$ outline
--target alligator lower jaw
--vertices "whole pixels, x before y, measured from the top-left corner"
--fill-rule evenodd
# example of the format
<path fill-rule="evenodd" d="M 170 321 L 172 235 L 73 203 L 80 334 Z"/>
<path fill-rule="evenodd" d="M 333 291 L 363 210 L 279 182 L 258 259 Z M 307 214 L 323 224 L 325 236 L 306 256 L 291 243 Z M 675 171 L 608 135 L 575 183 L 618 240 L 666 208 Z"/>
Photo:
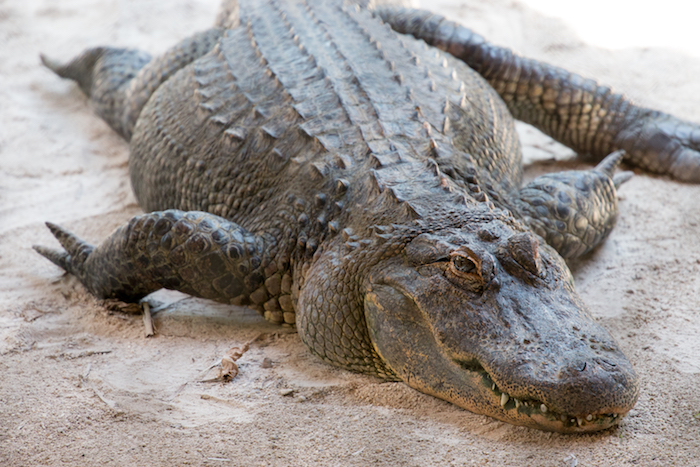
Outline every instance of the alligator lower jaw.
<path fill-rule="evenodd" d="M 541 430 L 568 433 L 600 431 L 615 426 L 626 413 L 611 413 L 578 415 L 578 416 L 557 412 L 540 400 L 529 398 L 517 399 L 500 390 L 487 371 L 479 364 L 475 362 L 465 363 L 460 361 L 460 366 L 466 370 L 480 377 L 480 384 L 493 395 L 493 405 L 500 406 L 502 414 L 501 416 L 491 413 L 481 412 L 487 415 L 514 424 L 536 428 Z"/>

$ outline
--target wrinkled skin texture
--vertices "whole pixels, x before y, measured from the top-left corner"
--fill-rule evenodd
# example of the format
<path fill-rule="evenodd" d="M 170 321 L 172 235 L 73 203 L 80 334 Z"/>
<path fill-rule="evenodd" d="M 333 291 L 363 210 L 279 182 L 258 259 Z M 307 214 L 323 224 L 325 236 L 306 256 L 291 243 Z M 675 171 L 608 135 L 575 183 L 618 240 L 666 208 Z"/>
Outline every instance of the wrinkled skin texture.
<path fill-rule="evenodd" d="M 58 74 L 77 81 L 100 116 L 131 144 L 130 172 L 135 193 L 144 211 L 95 248 L 54 224 L 49 226 L 64 250 L 36 247 L 37 251 L 77 277 L 93 295 L 135 301 L 162 287 L 255 309 L 272 322 L 295 325 L 308 349 L 325 361 L 350 370 L 399 381 L 468 409 L 519 425 L 564 432 L 595 431 L 614 425 L 635 404 L 639 389 L 636 373 L 611 336 L 595 322 L 575 291 L 564 259 L 587 253 L 607 237 L 617 214 L 616 189 L 628 176 L 613 174 L 624 153 L 614 152 L 593 169 L 544 176 L 521 188 L 521 151 L 511 116 L 528 120 L 561 141 L 601 159 L 612 150 L 626 149 L 631 162 L 674 176 L 680 163 L 684 180 L 697 181 L 696 124 L 669 125 L 672 117 L 637 107 L 601 86 L 547 65 L 515 57 L 454 24 L 426 13 L 387 7 L 374 11 L 333 1 L 250 2 L 225 2 L 214 28 L 184 40 L 155 60 L 141 51 L 106 48 L 91 49 L 65 66 L 44 57 L 44 63 Z M 450 53 L 446 53 L 395 31 L 412 34 Z"/>
<path fill-rule="evenodd" d="M 466 407 L 478 407 L 482 413 L 495 414 L 514 423 L 554 430 L 587 428 L 592 429 L 610 424 L 630 403 L 630 388 L 636 385 L 636 376 L 611 337 L 590 318 L 574 290 L 566 267 L 552 250 L 546 247 L 538 254 L 538 242 L 532 234 L 507 232 L 511 236 L 486 243 L 477 235 L 448 230 L 439 234 L 422 234 L 407 246 L 405 256 L 375 269 L 365 300 L 370 333 L 381 354 L 409 385 Z M 553 363 L 553 355 L 567 356 Z"/>

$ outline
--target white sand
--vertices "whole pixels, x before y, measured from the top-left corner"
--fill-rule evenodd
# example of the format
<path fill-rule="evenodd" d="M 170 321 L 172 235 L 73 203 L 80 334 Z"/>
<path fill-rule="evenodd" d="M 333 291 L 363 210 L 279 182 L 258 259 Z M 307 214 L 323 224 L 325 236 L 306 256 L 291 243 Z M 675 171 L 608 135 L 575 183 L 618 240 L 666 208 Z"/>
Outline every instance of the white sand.
<path fill-rule="evenodd" d="M 143 339 L 141 318 L 107 313 L 72 279 L 30 250 L 32 244 L 55 245 L 42 221 L 53 220 L 95 243 L 139 211 L 128 184 L 126 144 L 92 113 L 75 85 L 61 80 L 39 66 L 39 51 L 66 60 L 91 45 L 115 44 L 159 52 L 181 38 L 212 23 L 219 0 L 123 1 L 67 0 L 0 0 L 0 459 L 0 465 L 387 465 L 428 465 L 581 466 L 604 465 L 677 466 L 700 465 L 700 239 L 700 188 L 639 173 L 622 188 L 618 227 L 603 247 L 574 267 L 578 289 L 596 317 L 612 332 L 636 367 L 642 382 L 640 401 L 619 428 L 593 435 L 565 436 L 516 427 L 470 413 L 396 383 L 388 383 L 338 370 L 322 363 L 307 352 L 296 334 L 261 323 L 255 314 L 188 298 L 167 296 L 178 301 L 156 315 L 159 336 Z M 562 24 L 508 0 L 430 1 L 430 8 L 462 21 L 497 43 L 512 47 L 525 55 L 553 62 L 611 85 L 640 103 L 700 122 L 700 59 L 658 49 L 626 49 L 613 52 L 587 46 Z M 254 337 L 261 329 L 265 336 L 240 361 L 241 374 L 228 385 L 195 383 L 201 371 L 230 347 Z M 524 128 L 528 159 L 567 159 L 571 152 Z M 580 165 L 569 160 L 555 165 L 544 161 L 531 168 L 530 174 Z M 260 367 L 264 357 L 272 359 L 272 369 Z"/>

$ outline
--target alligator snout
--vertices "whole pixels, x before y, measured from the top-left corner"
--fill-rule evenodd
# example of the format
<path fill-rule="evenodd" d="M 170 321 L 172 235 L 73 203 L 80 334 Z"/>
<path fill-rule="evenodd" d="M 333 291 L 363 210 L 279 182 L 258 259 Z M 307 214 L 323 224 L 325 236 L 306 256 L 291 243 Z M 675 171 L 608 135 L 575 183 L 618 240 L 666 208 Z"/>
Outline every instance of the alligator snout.
<path fill-rule="evenodd" d="M 612 426 L 633 407 L 639 393 L 638 378 L 631 364 L 612 337 L 592 316 L 574 289 L 570 274 L 562 260 L 546 246 L 540 249 L 542 255 L 535 264 L 510 255 L 497 243 L 489 250 L 466 240 L 462 246 L 432 242 L 438 247 L 424 248 L 425 239 L 420 239 L 407 248 L 408 261 L 429 263 L 412 271 L 396 261 L 375 276 L 365 301 L 365 311 L 372 339 L 382 357 L 396 374 L 411 386 L 450 401 L 467 409 L 511 423 L 552 431 L 569 432 L 596 431 Z M 440 248 L 456 252 L 447 256 Z M 500 287 L 486 286 L 497 280 Z"/>
<path fill-rule="evenodd" d="M 638 397 L 638 378 L 629 360 L 615 347 L 607 347 L 604 356 L 595 354 L 581 355 L 589 349 L 578 351 L 542 347 L 520 361 L 512 360 L 510 364 L 498 358 L 484 365 L 483 384 L 491 389 L 493 400 L 497 399 L 505 417 L 532 421 L 540 427 L 557 431 L 583 431 L 596 430 L 613 425 L 632 408 Z"/>
<path fill-rule="evenodd" d="M 551 401 L 554 408 L 560 408 L 561 412 L 578 415 L 589 414 L 625 414 L 633 407 L 638 395 L 638 378 L 630 362 L 613 339 L 603 327 L 593 330 L 599 339 L 589 338 L 578 351 L 572 349 L 573 357 L 565 361 L 556 375 L 559 381 L 553 395 L 562 402 Z"/>
<path fill-rule="evenodd" d="M 596 357 L 588 360 L 579 361 L 562 369 L 558 375 L 560 382 L 555 389 L 555 393 L 559 393 L 556 398 L 563 402 L 550 402 L 554 410 L 564 413 L 576 415 L 580 417 L 584 415 L 623 414 L 629 412 L 637 397 L 637 377 L 630 363 L 622 353 L 618 352 L 617 359 Z"/>
<path fill-rule="evenodd" d="M 573 290 L 564 287 L 557 290 L 548 290 L 547 298 L 538 297 L 537 293 L 524 294 L 521 289 L 517 302 L 510 301 L 510 309 L 502 299 L 509 325 L 501 327 L 497 342 L 483 337 L 468 347 L 454 342 L 447 344 L 459 346 L 461 352 L 475 351 L 484 369 L 484 385 L 490 386 L 492 399 L 497 401 L 504 420 L 556 431 L 593 431 L 612 426 L 634 406 L 639 392 L 638 378 L 630 362 L 607 331 L 594 320 Z M 501 293 L 507 294 L 513 287 L 505 281 Z"/>

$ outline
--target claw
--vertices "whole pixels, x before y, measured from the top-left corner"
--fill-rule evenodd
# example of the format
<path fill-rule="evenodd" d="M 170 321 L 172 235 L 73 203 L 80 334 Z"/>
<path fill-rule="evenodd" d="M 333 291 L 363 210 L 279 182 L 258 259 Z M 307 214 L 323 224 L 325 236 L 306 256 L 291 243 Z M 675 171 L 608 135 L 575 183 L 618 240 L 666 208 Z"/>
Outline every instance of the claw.
<path fill-rule="evenodd" d="M 60 76 L 61 70 L 63 68 L 62 64 L 58 61 L 47 56 L 43 54 L 40 54 L 40 59 L 43 65 L 51 70 Z"/>
<path fill-rule="evenodd" d="M 615 174 L 613 177 L 613 182 L 616 189 L 618 189 L 621 185 L 629 180 L 633 177 L 634 173 L 630 171 L 626 171 Z"/>
<path fill-rule="evenodd" d="M 53 223 L 47 222 L 46 225 L 66 251 L 61 251 L 35 245 L 33 248 L 37 252 L 68 272 L 75 273 L 74 266 L 83 264 L 95 247 L 85 242 L 73 234 Z"/>
<path fill-rule="evenodd" d="M 68 63 L 63 64 L 42 54 L 39 55 L 43 65 L 50 69 L 60 77 L 72 79 L 78 83 L 80 87 L 87 96 L 90 96 L 93 82 L 93 71 L 97 62 L 105 54 L 106 48 L 99 47 L 88 50 Z"/>
<path fill-rule="evenodd" d="M 32 248 L 37 252 L 49 260 L 56 265 L 60 267 L 66 271 L 70 271 L 70 255 L 64 251 L 60 251 L 48 248 L 38 245 L 34 245 Z"/>
<path fill-rule="evenodd" d="M 81 260 L 81 262 L 91 253 L 94 248 L 93 246 L 85 242 L 70 232 L 53 223 L 47 222 L 46 225 L 54 236 L 68 253 L 68 254 Z"/>
<path fill-rule="evenodd" d="M 595 168 L 596 171 L 602 172 L 612 178 L 614 173 L 616 169 L 619 165 L 623 158 L 625 154 L 625 150 L 618 150 L 613 152 L 604 158 Z"/>

